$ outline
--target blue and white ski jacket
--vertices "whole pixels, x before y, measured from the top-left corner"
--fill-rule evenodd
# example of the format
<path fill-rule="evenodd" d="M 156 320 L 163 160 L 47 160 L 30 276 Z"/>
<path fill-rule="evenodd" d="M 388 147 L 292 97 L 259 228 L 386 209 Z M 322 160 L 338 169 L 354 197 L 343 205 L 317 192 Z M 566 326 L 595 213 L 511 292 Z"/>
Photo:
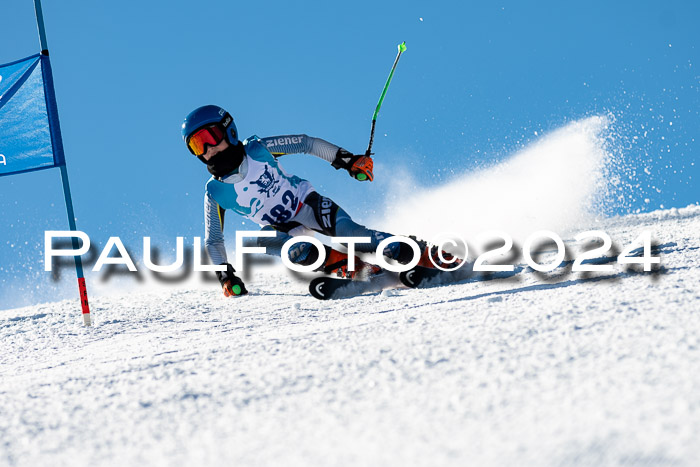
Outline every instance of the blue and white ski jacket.
<path fill-rule="evenodd" d="M 333 163 L 339 147 L 321 139 L 302 134 L 259 138 L 254 135 L 243 142 L 246 154 L 237 170 L 221 179 L 211 177 L 207 182 L 204 202 L 205 216 L 205 245 L 212 264 L 220 264 L 228 262 L 224 242 L 223 230 L 225 209 L 231 210 L 263 226 L 287 222 L 295 215 L 301 203 L 314 189 L 309 181 L 287 174 L 280 165 L 277 158 L 286 154 L 307 153 Z"/>

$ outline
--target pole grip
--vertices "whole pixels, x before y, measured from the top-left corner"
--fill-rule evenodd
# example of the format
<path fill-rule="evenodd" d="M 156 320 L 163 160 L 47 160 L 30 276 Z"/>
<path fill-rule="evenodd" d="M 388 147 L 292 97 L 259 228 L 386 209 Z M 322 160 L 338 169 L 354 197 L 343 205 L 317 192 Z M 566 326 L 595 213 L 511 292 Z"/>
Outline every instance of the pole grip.
<path fill-rule="evenodd" d="M 373 144 L 374 135 L 375 133 L 376 119 L 374 119 L 373 121 L 372 119 L 371 132 L 370 139 L 368 147 L 365 154 L 368 157 L 370 157 L 372 153 L 371 152 L 371 148 Z"/>

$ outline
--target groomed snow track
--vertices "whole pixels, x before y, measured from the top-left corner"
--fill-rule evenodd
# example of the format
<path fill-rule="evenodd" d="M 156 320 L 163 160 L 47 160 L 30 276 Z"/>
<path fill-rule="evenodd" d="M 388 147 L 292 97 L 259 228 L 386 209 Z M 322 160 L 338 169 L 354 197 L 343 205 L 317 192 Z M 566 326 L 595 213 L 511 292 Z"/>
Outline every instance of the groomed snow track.
<path fill-rule="evenodd" d="M 584 277 L 568 274 L 546 282 L 530 274 L 520 279 L 455 285 L 425 290 L 406 290 L 319 303 L 283 272 L 253 278 L 249 287 L 254 293 L 244 299 L 225 299 L 215 286 L 204 290 L 171 290 L 92 299 L 96 326 L 83 329 L 76 301 L 66 301 L 0 312 L 0 464 L 25 466 L 174 465 L 460 465 L 696 465 L 700 455 L 700 276 L 700 207 L 691 207 L 609 219 L 591 228 L 604 230 L 622 247 L 649 228 L 662 248 L 662 267 L 655 273 L 635 273 L 618 266 L 612 275 Z"/>

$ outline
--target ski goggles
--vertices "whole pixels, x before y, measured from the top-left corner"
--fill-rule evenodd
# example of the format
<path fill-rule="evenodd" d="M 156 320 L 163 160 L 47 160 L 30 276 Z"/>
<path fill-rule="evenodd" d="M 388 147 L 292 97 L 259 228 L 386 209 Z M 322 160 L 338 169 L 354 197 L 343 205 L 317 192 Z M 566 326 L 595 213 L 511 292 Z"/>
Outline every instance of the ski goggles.
<path fill-rule="evenodd" d="M 214 124 L 200 129 L 194 132 L 187 140 L 187 146 L 191 153 L 198 157 L 205 154 L 208 146 L 215 146 L 219 144 L 223 141 L 225 134 L 220 125 Z"/>

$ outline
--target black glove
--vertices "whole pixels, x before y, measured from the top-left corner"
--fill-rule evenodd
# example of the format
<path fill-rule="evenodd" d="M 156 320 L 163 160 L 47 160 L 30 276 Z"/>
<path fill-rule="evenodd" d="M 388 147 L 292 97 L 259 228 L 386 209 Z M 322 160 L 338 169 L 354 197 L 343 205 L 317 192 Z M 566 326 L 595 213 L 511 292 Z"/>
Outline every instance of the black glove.
<path fill-rule="evenodd" d="M 224 295 L 227 297 L 247 294 L 248 292 L 242 280 L 234 274 L 235 270 L 229 263 L 222 263 L 222 265 L 226 265 L 226 271 L 216 271 L 216 274 L 222 286 Z"/>
<path fill-rule="evenodd" d="M 336 154 L 334 161 L 332 162 L 332 166 L 337 169 L 345 169 L 354 178 L 360 181 L 373 180 L 373 161 L 371 157 L 363 155 L 354 155 L 344 149 L 340 148 Z"/>

